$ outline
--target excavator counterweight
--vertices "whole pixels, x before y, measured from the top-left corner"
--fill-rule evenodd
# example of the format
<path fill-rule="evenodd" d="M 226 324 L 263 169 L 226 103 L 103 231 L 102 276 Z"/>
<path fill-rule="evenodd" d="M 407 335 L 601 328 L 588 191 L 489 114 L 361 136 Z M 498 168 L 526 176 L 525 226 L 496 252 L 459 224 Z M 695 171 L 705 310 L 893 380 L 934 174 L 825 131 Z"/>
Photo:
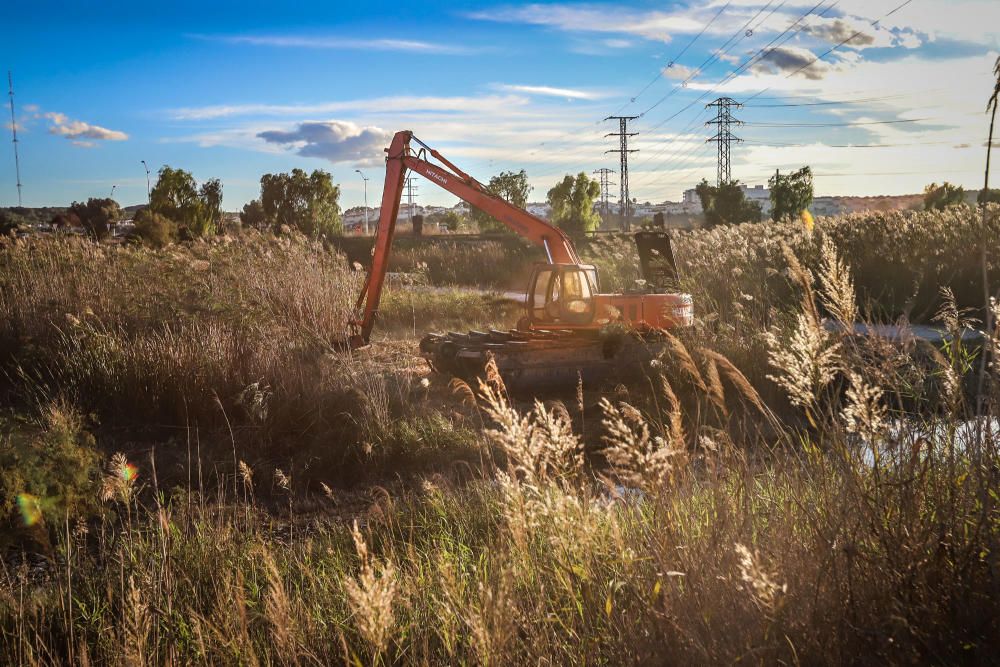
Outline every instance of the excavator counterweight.
<path fill-rule="evenodd" d="M 645 285 L 629 294 L 609 294 L 600 292 L 597 270 L 581 261 L 570 237 L 559 228 L 499 198 L 436 151 L 414 137 L 410 131 L 396 132 L 387 151 L 386 178 L 371 265 L 356 305 L 357 318 L 351 322 L 350 348 L 367 345 L 374 325 L 388 268 L 388 261 L 407 170 L 413 171 L 505 224 L 511 230 L 544 250 L 548 262 L 536 265 L 526 288 L 525 312 L 516 330 L 437 334 L 427 334 L 420 343 L 420 351 L 434 370 L 469 379 L 481 373 L 488 357 L 493 358 L 509 387 L 527 390 L 574 382 L 581 377 L 586 381 L 625 375 L 642 367 L 661 349 L 664 330 L 692 325 L 693 305 L 690 295 L 676 292 L 677 273 L 668 236 L 663 232 L 639 232 L 636 237 Z"/>

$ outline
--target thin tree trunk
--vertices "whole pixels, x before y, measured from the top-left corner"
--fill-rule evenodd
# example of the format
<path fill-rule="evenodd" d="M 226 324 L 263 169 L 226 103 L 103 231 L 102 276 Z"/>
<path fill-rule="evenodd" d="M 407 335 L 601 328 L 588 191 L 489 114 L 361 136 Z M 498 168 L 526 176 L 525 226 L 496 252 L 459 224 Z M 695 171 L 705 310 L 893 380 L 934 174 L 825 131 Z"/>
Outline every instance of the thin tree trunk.
<path fill-rule="evenodd" d="M 980 370 L 978 382 L 976 402 L 977 408 L 977 417 L 981 414 L 983 402 L 983 395 L 988 353 L 987 343 L 990 335 L 993 330 L 992 313 L 990 306 L 990 289 L 986 254 L 985 239 L 981 240 L 981 265 L 984 296 L 984 302 L 986 310 L 985 321 L 985 329 L 987 337 L 983 342 L 983 346 L 980 353 Z M 986 163 L 982 196 L 983 200 L 980 206 L 981 210 L 982 229 L 985 234 L 986 227 L 986 212 L 989 189 L 989 178 L 992 141 L 997 108 L 997 102 L 994 100 L 988 137 Z"/>

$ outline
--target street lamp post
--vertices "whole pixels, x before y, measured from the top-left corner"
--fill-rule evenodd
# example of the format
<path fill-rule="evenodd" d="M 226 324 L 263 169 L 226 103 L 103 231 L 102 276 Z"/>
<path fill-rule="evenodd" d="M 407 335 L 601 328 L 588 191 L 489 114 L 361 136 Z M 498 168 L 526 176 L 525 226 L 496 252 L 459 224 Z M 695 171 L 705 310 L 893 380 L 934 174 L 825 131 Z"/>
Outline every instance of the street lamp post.
<path fill-rule="evenodd" d="M 368 211 L 367 194 L 367 182 L 369 179 L 358 169 L 354 170 L 362 177 L 364 184 L 364 234 L 368 235 L 369 231 Z"/>
<path fill-rule="evenodd" d="M 151 203 L 150 202 L 150 171 L 147 164 L 146 164 L 145 160 L 140 160 L 145 169 L 147 181 L 147 204 Z"/>

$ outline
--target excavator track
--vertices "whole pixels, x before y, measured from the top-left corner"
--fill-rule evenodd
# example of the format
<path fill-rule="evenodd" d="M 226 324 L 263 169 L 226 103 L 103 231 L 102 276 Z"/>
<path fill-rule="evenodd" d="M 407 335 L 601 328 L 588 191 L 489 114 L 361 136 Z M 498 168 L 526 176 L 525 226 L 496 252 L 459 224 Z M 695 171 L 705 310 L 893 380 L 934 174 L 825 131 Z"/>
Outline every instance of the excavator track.
<path fill-rule="evenodd" d="M 622 382 L 637 378 L 664 347 L 662 337 L 654 333 L 644 334 L 615 331 L 582 331 L 551 329 L 527 330 L 501 330 L 436 333 L 427 334 L 420 342 L 420 351 L 434 371 L 460 378 L 475 385 L 476 378 L 481 377 L 491 354 L 508 389 L 513 392 L 550 391 L 575 385 L 580 378 L 587 385 Z"/>

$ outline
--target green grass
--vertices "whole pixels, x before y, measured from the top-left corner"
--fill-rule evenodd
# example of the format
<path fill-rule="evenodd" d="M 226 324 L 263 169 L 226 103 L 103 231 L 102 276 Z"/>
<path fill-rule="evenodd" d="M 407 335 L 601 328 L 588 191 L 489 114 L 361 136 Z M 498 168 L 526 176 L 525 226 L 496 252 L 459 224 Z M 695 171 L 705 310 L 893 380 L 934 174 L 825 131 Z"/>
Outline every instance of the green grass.
<path fill-rule="evenodd" d="M 468 388 L 428 373 L 413 349 L 423 330 L 510 326 L 517 313 L 486 291 L 393 288 L 386 293 L 375 345 L 356 355 L 333 354 L 331 344 L 343 331 L 360 279 L 339 256 L 302 239 L 250 236 L 150 251 L 51 238 L 0 248 L 0 360 L 6 377 L 0 435 L 6 550 L 0 585 L 0 662 L 7 664 L 253 664 L 792 663 L 796 664 L 989 662 L 999 649 L 1000 435 L 992 418 L 1000 401 L 998 369 L 987 366 L 981 396 L 969 393 L 980 374 L 975 350 L 957 343 L 936 351 L 825 332 L 819 317 L 859 306 L 864 318 L 898 311 L 903 285 L 917 285 L 912 313 L 930 307 L 938 286 L 951 285 L 957 299 L 944 298 L 944 321 L 955 330 L 974 301 L 975 270 L 958 246 L 995 238 L 995 210 L 986 227 L 962 212 L 825 219 L 811 235 L 792 225 L 751 225 L 681 236 L 675 252 L 699 304 L 700 323 L 646 370 L 649 382 L 512 406 L 495 380 L 473 405 Z M 616 289 L 633 281 L 634 264 L 620 239 L 593 253 Z M 820 261 L 823 242 L 850 265 Z M 20 492 L 35 498 L 26 516 L 13 500 Z M 881 254 L 885 273 L 870 273 Z"/>

